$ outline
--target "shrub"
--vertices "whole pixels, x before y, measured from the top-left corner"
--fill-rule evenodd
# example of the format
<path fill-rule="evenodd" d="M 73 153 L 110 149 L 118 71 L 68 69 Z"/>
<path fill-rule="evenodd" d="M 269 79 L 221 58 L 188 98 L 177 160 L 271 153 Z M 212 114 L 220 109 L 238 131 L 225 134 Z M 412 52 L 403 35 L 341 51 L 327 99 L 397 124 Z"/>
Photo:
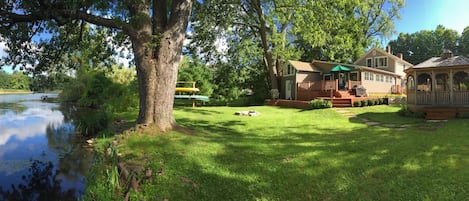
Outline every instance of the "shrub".
<path fill-rule="evenodd" d="M 310 105 L 313 110 L 314 109 L 330 108 L 332 107 L 332 103 L 329 101 L 321 99 L 315 99 L 310 102 Z"/>
<path fill-rule="evenodd" d="M 425 113 L 421 112 L 413 112 L 408 109 L 407 104 L 403 104 L 402 103 L 401 108 L 398 112 L 399 115 L 407 117 L 422 118 L 426 117 L 425 116 Z"/>
<path fill-rule="evenodd" d="M 362 100 L 360 101 L 361 103 L 361 107 L 368 106 L 368 101 L 366 100 Z"/>
<path fill-rule="evenodd" d="M 374 105 L 380 105 L 380 103 L 379 99 L 375 99 L 374 101 Z"/>
<path fill-rule="evenodd" d="M 368 106 L 373 106 L 374 104 L 374 100 L 368 99 L 367 102 L 368 102 Z"/>
<path fill-rule="evenodd" d="M 355 101 L 354 103 L 353 101 L 353 106 L 356 107 L 361 107 L 361 101 Z"/>

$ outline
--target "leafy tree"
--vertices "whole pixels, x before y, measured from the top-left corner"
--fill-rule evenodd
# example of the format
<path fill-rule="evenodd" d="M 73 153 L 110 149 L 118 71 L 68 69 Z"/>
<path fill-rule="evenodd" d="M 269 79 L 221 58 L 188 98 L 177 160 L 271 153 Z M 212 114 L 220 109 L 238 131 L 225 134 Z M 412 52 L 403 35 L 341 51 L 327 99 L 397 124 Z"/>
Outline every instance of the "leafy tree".
<path fill-rule="evenodd" d="M 435 30 L 424 30 L 409 34 L 407 33 L 400 33 L 397 39 L 389 42 L 389 44 L 392 48 L 393 53 L 402 53 L 405 60 L 415 65 L 420 63 L 432 57 L 440 56 L 443 49 L 448 49 L 452 50 L 455 54 L 459 54 L 458 41 L 460 37 L 456 30 L 448 29 L 441 25 L 438 25 Z M 462 40 L 459 43 L 461 47 L 465 46 Z M 462 49 L 459 51 L 463 51 Z"/>
<path fill-rule="evenodd" d="M 345 60 L 350 61 L 357 57 L 367 47 L 372 43 L 374 37 L 389 35 L 393 29 L 393 24 L 392 20 L 398 17 L 398 11 L 403 5 L 403 0 L 377 0 L 353 1 L 335 0 L 327 1 L 267 0 L 253 0 L 241 1 L 219 0 L 198 1 L 195 5 L 195 14 L 192 26 L 195 34 L 191 37 L 193 50 L 203 52 L 211 57 L 217 53 L 215 46 L 217 40 L 226 39 L 229 44 L 240 43 L 247 46 L 232 54 L 224 56 L 230 57 L 237 54 L 252 55 L 252 53 L 261 54 L 264 69 L 258 70 L 267 72 L 270 88 L 278 89 L 278 81 L 280 74 L 280 68 L 284 60 L 298 58 L 304 52 L 312 53 L 315 57 L 307 56 L 302 57 L 309 60 L 318 58 L 341 61 Z M 242 42 L 247 39 L 253 42 Z"/>
<path fill-rule="evenodd" d="M 459 52 L 462 56 L 463 55 L 469 56 L 469 26 L 467 26 L 462 33 L 462 34 L 459 40 Z"/>
<path fill-rule="evenodd" d="M 187 58 L 189 57 L 183 57 L 182 62 L 180 63 L 178 75 L 178 81 L 191 82 L 196 82 L 196 87 L 200 89 L 200 94 L 205 95 L 211 97 L 213 90 L 213 86 L 212 82 L 213 78 L 213 73 L 209 66 L 203 64 L 198 58 L 192 59 Z"/>
<path fill-rule="evenodd" d="M 0 35 L 6 40 L 9 51 L 9 58 L 3 61 L 9 63 L 31 65 L 38 63 L 35 68 L 47 68 L 47 64 L 62 59 L 61 55 L 74 47 L 84 45 L 79 42 L 85 34 L 83 30 L 84 25 L 88 23 L 93 24 L 100 28 L 105 28 L 112 38 L 108 43 L 126 44 L 131 46 L 135 60 L 139 90 L 140 108 L 137 123 L 142 124 L 155 125 L 158 130 L 163 131 L 170 130 L 176 124 L 172 112 L 177 69 L 188 22 L 192 6 L 192 0 L 176 0 L 108 1 L 67 1 L 63 0 L 51 1 L 36 0 L 30 1 L 18 1 L 0 1 Z M 50 38 L 46 37 L 41 39 L 39 45 L 32 42 L 32 38 L 42 33 L 51 33 Z M 89 36 L 97 33 L 90 32 Z M 89 62 L 83 60 L 81 64 Z M 106 48 L 108 44 L 103 44 Z"/>
<path fill-rule="evenodd" d="M 24 74 L 23 72 L 15 71 L 10 76 L 10 84 L 11 82 L 10 88 L 13 89 L 29 90 L 29 77 Z"/>
<path fill-rule="evenodd" d="M 10 88 L 9 73 L 8 75 L 5 71 L 1 70 L 0 71 L 0 89 L 8 89 Z"/>

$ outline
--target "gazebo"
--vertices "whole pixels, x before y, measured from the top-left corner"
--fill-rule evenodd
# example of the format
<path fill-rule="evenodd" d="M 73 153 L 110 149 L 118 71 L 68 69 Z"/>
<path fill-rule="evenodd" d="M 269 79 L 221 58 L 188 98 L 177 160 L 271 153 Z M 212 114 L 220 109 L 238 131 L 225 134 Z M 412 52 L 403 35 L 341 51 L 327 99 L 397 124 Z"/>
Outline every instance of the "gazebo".
<path fill-rule="evenodd" d="M 469 58 L 462 56 L 454 56 L 450 50 L 444 50 L 441 57 L 433 57 L 419 64 L 405 70 L 407 81 L 407 102 L 409 110 L 416 112 L 425 112 L 427 119 L 445 119 L 455 117 L 457 113 L 469 111 Z"/>

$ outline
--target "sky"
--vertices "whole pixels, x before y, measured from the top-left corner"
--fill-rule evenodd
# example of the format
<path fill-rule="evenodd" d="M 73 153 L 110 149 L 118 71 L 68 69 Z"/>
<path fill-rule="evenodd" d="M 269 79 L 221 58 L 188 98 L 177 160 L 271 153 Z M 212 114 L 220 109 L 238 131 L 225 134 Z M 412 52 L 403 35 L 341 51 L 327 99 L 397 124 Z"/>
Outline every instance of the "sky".
<path fill-rule="evenodd" d="M 433 30 L 440 24 L 447 28 L 456 30 L 460 35 L 465 27 L 469 26 L 469 0 L 407 0 L 404 8 L 400 10 L 401 19 L 394 22 L 396 31 L 398 33 L 404 32 L 405 33 L 413 33 L 422 30 Z M 397 37 L 397 33 L 392 39 Z"/>
<path fill-rule="evenodd" d="M 383 40 L 383 44 L 386 45 L 389 40 L 396 39 L 399 33 L 403 32 L 406 33 L 412 33 L 424 30 L 433 30 L 440 24 L 447 28 L 456 30 L 460 35 L 465 27 L 469 26 L 469 0 L 406 0 L 406 6 L 400 10 L 401 20 L 394 20 L 396 33 L 389 39 Z M 0 57 L 5 55 L 3 50 L 4 44 L 0 40 Z"/>

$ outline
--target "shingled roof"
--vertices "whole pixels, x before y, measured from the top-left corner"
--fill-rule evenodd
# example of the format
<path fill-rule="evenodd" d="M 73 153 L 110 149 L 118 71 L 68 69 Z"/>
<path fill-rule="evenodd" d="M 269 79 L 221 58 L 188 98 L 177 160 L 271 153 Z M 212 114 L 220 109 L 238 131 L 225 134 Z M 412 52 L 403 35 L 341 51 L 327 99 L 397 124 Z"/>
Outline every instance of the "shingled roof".
<path fill-rule="evenodd" d="M 469 65 L 469 58 L 462 56 L 454 56 L 452 57 L 447 58 L 443 57 L 433 57 L 419 64 L 412 67 L 413 69 L 422 68 L 442 67 L 460 66 Z"/>
<path fill-rule="evenodd" d="M 312 64 L 313 63 L 297 61 L 289 60 L 289 62 L 295 69 L 299 71 L 314 72 L 323 72 Z"/>

